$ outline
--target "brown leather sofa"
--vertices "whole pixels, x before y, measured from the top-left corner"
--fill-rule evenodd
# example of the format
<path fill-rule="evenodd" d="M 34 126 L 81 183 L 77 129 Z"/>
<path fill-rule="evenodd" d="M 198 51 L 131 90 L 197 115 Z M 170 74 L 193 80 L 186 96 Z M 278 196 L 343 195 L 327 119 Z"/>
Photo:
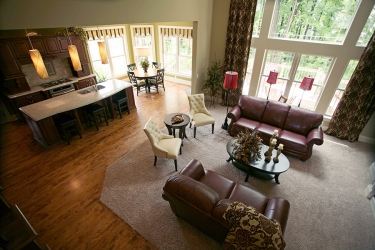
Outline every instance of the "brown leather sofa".
<path fill-rule="evenodd" d="M 264 144 L 269 145 L 269 141 L 275 129 L 278 129 L 278 144 L 283 144 L 284 148 L 282 152 L 299 158 L 304 161 L 310 158 L 312 154 L 312 149 L 314 144 L 319 145 L 323 145 L 323 131 L 321 127 L 323 119 L 323 115 L 312 111 L 297 107 L 293 107 L 287 104 L 280 102 L 275 102 L 245 95 L 241 95 L 237 104 L 228 112 L 227 117 L 231 120 L 228 128 L 228 132 L 231 136 L 235 136 L 241 131 L 248 129 L 257 129 L 259 132 Z"/>
<path fill-rule="evenodd" d="M 193 159 L 189 163 L 180 173 L 169 177 L 163 189 L 162 198 L 169 202 L 172 210 L 175 215 L 191 224 L 218 242 L 223 243 L 230 229 L 230 224 L 222 217 L 229 205 L 236 201 L 252 206 L 259 212 L 270 218 L 280 222 L 282 232 L 284 233 L 288 218 L 290 206 L 289 202 L 285 199 L 276 197 L 271 199 L 252 189 L 243 185 L 237 183 L 213 171 L 204 169 L 201 163 L 197 160 Z"/>

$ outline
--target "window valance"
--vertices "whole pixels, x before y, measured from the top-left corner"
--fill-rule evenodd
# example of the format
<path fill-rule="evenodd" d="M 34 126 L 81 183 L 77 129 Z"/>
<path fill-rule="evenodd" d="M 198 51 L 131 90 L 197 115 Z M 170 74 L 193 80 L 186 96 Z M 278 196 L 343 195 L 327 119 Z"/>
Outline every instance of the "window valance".
<path fill-rule="evenodd" d="M 192 34 L 193 30 L 192 29 L 176 28 L 161 28 L 161 35 L 164 36 L 173 36 L 173 37 L 177 36 L 187 38 L 193 38 Z"/>
<path fill-rule="evenodd" d="M 120 37 L 124 35 L 124 29 L 122 28 L 118 28 L 114 29 L 109 29 L 91 30 L 86 30 L 86 33 L 88 40 L 99 40 L 105 37 L 113 38 L 116 37 Z"/>
<path fill-rule="evenodd" d="M 133 30 L 133 34 L 139 36 L 144 36 L 151 35 L 151 28 L 149 27 L 134 27 Z"/>

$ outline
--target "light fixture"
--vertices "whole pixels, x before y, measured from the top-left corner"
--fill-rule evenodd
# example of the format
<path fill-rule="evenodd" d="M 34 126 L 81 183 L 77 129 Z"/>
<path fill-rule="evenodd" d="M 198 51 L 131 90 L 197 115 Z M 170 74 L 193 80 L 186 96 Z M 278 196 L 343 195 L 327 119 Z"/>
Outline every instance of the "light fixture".
<path fill-rule="evenodd" d="M 107 51 L 106 52 L 105 42 L 101 41 L 98 41 L 99 52 L 102 64 L 108 64 Z M 102 37 L 99 37 L 100 36 L 99 27 L 98 30 L 98 38 L 100 39 Z"/>
<path fill-rule="evenodd" d="M 300 107 L 301 101 L 302 101 L 304 92 L 307 90 L 308 91 L 312 89 L 313 81 L 314 83 L 314 78 L 308 77 L 305 76 L 302 81 L 300 86 L 298 87 L 303 90 L 303 94 L 302 93 L 301 99 L 298 105 L 298 107 Z"/>
<path fill-rule="evenodd" d="M 34 49 L 29 36 L 33 36 L 38 34 L 33 32 L 27 33 L 27 31 L 25 28 L 26 35 L 28 38 L 32 49 L 28 51 L 30 52 L 29 53 L 35 68 L 40 78 L 45 79 L 43 78 L 48 78 L 49 76 L 45 66 L 44 62 L 40 53 L 37 49 Z"/>
<path fill-rule="evenodd" d="M 68 29 L 66 28 L 68 38 L 70 45 L 68 45 L 68 50 L 73 66 L 74 70 L 77 71 L 81 71 L 82 69 L 80 61 L 79 56 L 77 49 L 75 45 L 72 45 L 69 35 Z"/>
<path fill-rule="evenodd" d="M 137 47 L 136 49 L 135 47 L 136 56 L 141 57 L 147 57 L 151 55 L 151 48 L 149 47 Z"/>
<path fill-rule="evenodd" d="M 277 82 L 278 72 L 274 71 L 270 71 L 268 78 L 266 82 L 270 84 L 270 87 L 268 92 L 267 99 L 268 101 L 270 91 L 272 84 L 276 84 Z"/>
<path fill-rule="evenodd" d="M 227 113 L 228 115 L 228 104 L 229 106 L 228 100 L 230 93 L 230 91 L 237 88 L 238 78 L 238 73 L 236 72 L 231 71 L 227 71 L 225 74 L 224 82 L 223 87 L 228 90 L 227 91 L 226 101 L 227 105 Z M 228 124 L 227 114 L 224 122 L 222 125 L 222 129 L 223 129 L 227 130 Z"/>

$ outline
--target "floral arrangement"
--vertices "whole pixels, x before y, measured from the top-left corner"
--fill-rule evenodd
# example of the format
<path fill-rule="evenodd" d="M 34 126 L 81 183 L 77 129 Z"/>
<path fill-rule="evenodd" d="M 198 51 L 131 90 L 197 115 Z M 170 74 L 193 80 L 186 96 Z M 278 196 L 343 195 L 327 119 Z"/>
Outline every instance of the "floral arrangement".
<path fill-rule="evenodd" d="M 261 159 L 262 157 L 261 153 L 262 145 L 262 140 L 259 136 L 259 132 L 256 130 L 248 130 L 248 128 L 245 132 L 241 132 L 235 137 L 236 139 L 232 146 L 234 146 L 233 153 L 234 158 L 242 161 L 246 163 L 250 163 L 252 160 L 257 159 Z"/>
<path fill-rule="evenodd" d="M 143 68 L 146 73 L 147 71 L 147 70 L 150 65 L 150 64 L 147 57 L 144 58 L 143 57 L 140 61 L 140 64 L 142 68 Z"/>

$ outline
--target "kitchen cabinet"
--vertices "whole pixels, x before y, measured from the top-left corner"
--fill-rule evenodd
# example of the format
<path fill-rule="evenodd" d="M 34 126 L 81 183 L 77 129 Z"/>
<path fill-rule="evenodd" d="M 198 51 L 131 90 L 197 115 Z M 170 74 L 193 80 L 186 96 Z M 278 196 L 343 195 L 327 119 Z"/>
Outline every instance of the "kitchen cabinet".
<path fill-rule="evenodd" d="M 42 39 L 40 38 L 30 38 L 32 44 L 32 48 L 30 42 L 27 38 L 23 39 L 19 39 L 11 40 L 12 47 L 14 50 L 17 59 L 31 58 L 30 57 L 29 51 L 33 48 L 38 50 L 42 56 L 47 54 L 47 51 Z"/>
<path fill-rule="evenodd" d="M 17 94 L 23 92 L 30 91 L 30 87 L 25 77 L 21 77 L 12 79 L 6 80 L 4 80 L 2 88 L 3 89 L 11 94 Z"/>
<path fill-rule="evenodd" d="M 11 99 L 12 105 L 13 105 L 13 109 L 14 111 L 21 120 L 25 123 L 26 123 L 24 117 L 19 109 L 21 107 L 22 107 L 35 103 L 42 101 L 48 98 L 49 97 L 46 97 L 43 91 L 38 91 L 40 92 L 36 92 L 25 95 L 19 96 Z"/>
<path fill-rule="evenodd" d="M 75 88 L 76 90 L 84 88 L 91 86 L 98 83 L 97 82 L 97 81 L 95 76 L 94 76 L 84 79 L 77 81 L 79 82 L 74 83 Z"/>
<path fill-rule="evenodd" d="M 17 60 L 16 59 L 15 54 L 12 49 L 11 43 L 8 41 L 2 41 L 4 40 L 0 41 L 0 72 L 2 76 L 3 79 L 12 79 L 25 76 L 22 72 L 21 68 Z"/>

